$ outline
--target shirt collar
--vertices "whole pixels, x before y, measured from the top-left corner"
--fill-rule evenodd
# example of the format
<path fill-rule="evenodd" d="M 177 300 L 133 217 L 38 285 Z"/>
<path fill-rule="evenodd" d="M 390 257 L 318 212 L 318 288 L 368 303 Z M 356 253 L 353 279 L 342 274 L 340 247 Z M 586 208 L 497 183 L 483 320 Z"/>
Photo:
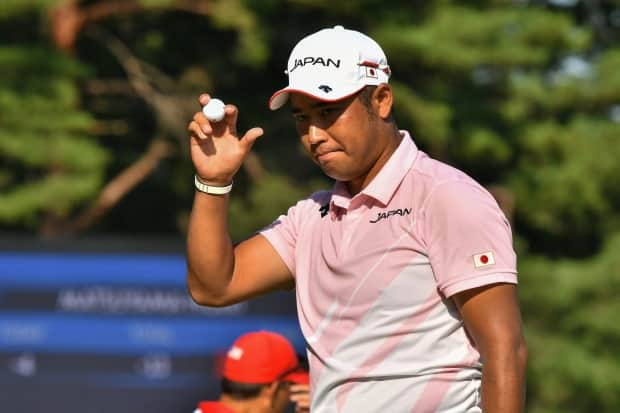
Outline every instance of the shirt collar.
<path fill-rule="evenodd" d="M 412 166 L 416 158 L 418 151 L 417 147 L 407 131 L 401 130 L 400 132 L 403 138 L 397 148 L 379 172 L 367 186 L 358 194 L 353 198 L 363 195 L 374 198 L 386 206 L 400 184 Z M 350 203 L 351 197 L 347 190 L 344 182 L 337 181 L 334 187 L 332 198 L 332 203 L 336 206 L 347 209 Z"/>
<path fill-rule="evenodd" d="M 202 413 L 235 413 L 234 411 L 224 404 L 220 402 L 216 401 L 203 401 L 198 404 L 198 409 Z"/>

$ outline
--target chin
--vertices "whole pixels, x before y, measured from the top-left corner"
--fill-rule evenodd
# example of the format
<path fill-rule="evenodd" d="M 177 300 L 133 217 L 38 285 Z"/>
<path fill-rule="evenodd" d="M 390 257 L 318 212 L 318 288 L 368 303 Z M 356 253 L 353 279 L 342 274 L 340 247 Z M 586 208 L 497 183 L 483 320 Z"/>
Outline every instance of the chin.
<path fill-rule="evenodd" d="M 337 171 L 332 170 L 328 168 L 322 168 L 323 173 L 329 177 L 330 178 L 339 181 L 346 182 L 350 180 L 350 179 L 346 174 L 340 173 Z"/>
<path fill-rule="evenodd" d="M 346 167 L 346 165 L 342 165 L 342 162 L 338 163 L 339 164 L 329 162 L 322 165 L 319 165 L 324 174 L 333 179 L 339 181 L 344 182 L 348 182 L 356 179 L 360 177 L 363 173 L 357 168 Z"/>

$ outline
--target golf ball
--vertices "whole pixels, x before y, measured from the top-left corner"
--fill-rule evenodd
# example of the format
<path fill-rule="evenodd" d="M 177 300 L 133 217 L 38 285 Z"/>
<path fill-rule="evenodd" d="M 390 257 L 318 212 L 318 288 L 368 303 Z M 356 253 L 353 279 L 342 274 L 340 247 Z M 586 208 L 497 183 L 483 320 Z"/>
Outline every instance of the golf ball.
<path fill-rule="evenodd" d="M 216 98 L 214 98 L 209 100 L 209 101 L 203 108 L 203 112 L 209 121 L 214 122 L 218 122 L 222 120 L 225 115 L 224 109 L 225 105 L 224 102 Z"/>

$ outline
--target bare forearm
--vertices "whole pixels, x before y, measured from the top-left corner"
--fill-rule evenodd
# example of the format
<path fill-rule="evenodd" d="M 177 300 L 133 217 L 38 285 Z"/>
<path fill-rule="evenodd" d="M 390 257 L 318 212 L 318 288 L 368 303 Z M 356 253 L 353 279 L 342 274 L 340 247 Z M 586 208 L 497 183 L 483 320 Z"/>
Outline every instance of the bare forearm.
<path fill-rule="evenodd" d="M 522 333 L 521 320 L 515 284 L 499 283 L 478 287 L 455 294 L 454 299 L 462 316 L 468 332 L 473 339 L 481 355 L 483 361 L 482 384 L 482 413 L 523 413 L 525 401 L 525 375 L 527 360 L 527 347 Z"/>
<path fill-rule="evenodd" d="M 228 195 L 210 195 L 202 193 L 196 193 L 188 229 L 187 250 L 188 280 L 188 287 L 192 296 L 199 304 L 216 305 L 218 296 L 223 294 L 231 279 L 234 266 L 234 252 L 232 243 L 228 233 L 227 222 Z"/>
<path fill-rule="evenodd" d="M 525 397 L 525 375 L 527 354 L 524 343 L 516 348 L 502 353 L 498 352 L 490 357 L 484 363 L 482 379 L 482 403 L 483 413 L 523 413 Z"/>

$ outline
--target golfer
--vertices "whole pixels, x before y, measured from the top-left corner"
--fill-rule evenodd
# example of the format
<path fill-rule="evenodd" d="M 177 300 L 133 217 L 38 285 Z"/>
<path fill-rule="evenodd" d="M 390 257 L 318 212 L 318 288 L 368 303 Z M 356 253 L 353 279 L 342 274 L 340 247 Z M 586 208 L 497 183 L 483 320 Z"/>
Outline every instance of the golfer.
<path fill-rule="evenodd" d="M 527 352 L 523 337 L 516 289 L 517 272 L 510 225 L 491 194 L 465 173 L 433 159 L 417 148 L 409 132 L 398 129 L 392 113 L 394 96 L 389 80 L 391 69 L 382 48 L 369 36 L 338 26 L 313 33 L 300 40 L 291 52 L 287 66 L 288 86 L 274 93 L 268 104 L 273 111 L 287 104 L 294 118 L 297 133 L 309 157 L 336 183 L 333 188 L 302 199 L 265 229 L 233 247 L 227 231 L 227 208 L 235 174 L 263 130 L 255 127 L 243 134 L 236 131 L 238 108 L 227 104 L 223 121 L 210 123 L 199 110 L 189 125 L 196 191 L 188 235 L 188 286 L 194 301 L 207 306 L 225 306 L 279 289 L 295 289 L 299 321 L 306 341 L 310 368 L 311 412 L 517 413 L 523 410 Z M 205 94 L 198 98 L 204 106 L 211 97 Z"/>

